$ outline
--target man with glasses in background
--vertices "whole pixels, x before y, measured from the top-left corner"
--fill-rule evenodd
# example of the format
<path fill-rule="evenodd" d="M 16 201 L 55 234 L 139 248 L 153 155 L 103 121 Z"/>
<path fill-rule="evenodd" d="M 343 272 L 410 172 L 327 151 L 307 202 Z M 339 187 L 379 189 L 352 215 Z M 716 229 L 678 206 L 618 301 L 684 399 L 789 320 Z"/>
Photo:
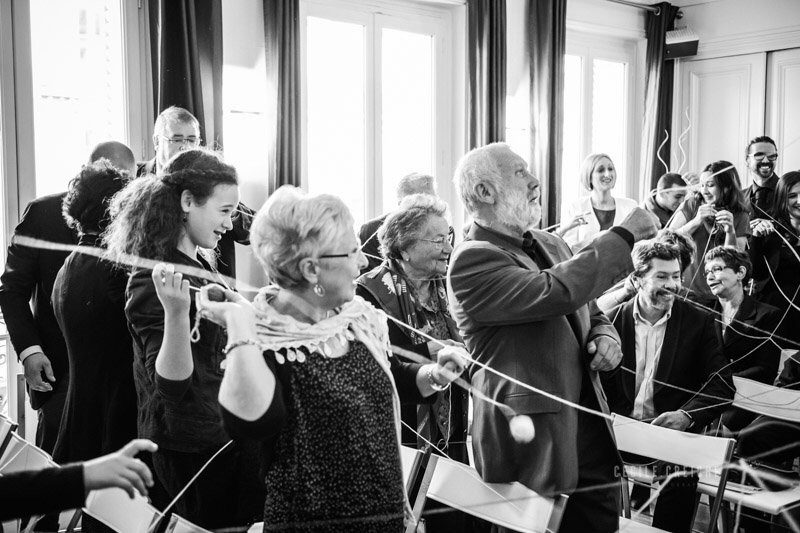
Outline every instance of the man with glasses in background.
<path fill-rule="evenodd" d="M 778 177 L 775 171 L 775 165 L 778 155 L 776 144 L 774 140 L 767 136 L 759 136 L 750 141 L 746 150 L 746 165 L 753 184 L 743 190 L 744 195 L 750 205 L 750 227 L 752 232 L 759 228 L 767 232 L 772 230 L 772 204 Z"/>
<path fill-rule="evenodd" d="M 200 123 L 195 116 L 186 109 L 176 106 L 170 106 L 159 114 L 154 125 L 153 143 L 156 153 L 154 158 L 148 161 L 137 163 L 137 177 L 159 174 L 171 158 L 182 151 L 201 147 Z M 222 274 L 232 277 L 236 277 L 234 242 L 249 246 L 249 229 L 255 212 L 240 202 L 232 218 L 233 229 L 223 235 L 217 247 L 216 268 Z"/>

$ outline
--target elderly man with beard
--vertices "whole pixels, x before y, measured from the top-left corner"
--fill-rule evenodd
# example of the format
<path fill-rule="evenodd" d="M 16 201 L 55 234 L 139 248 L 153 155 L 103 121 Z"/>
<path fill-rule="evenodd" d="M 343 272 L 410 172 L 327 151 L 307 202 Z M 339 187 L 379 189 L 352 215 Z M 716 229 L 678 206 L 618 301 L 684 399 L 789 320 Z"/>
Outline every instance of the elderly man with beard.
<path fill-rule="evenodd" d="M 616 369 L 603 375 L 602 382 L 612 412 L 675 430 L 699 432 L 709 422 L 721 414 L 727 406 L 725 400 L 733 397 L 732 375 L 717 338 L 713 315 L 674 297 L 681 285 L 680 251 L 676 246 L 652 241 L 636 244 L 632 254 L 634 269 L 632 276 L 637 295 L 616 312 L 613 323 L 622 340 L 622 364 Z M 674 478 L 659 494 L 653 518 L 653 527 L 674 532 L 691 532 L 697 475 Z M 675 469 L 674 465 L 658 465 L 658 475 L 666 475 Z"/>
<path fill-rule="evenodd" d="M 466 208 L 474 221 L 464 242 L 454 249 L 448 274 L 448 289 L 451 312 L 473 357 L 480 363 L 471 366 L 470 381 L 477 390 L 532 420 L 536 436 L 528 442 L 516 442 L 503 411 L 484 401 L 476 401 L 474 408 L 473 438 L 476 466 L 485 482 L 520 482 L 542 495 L 570 494 L 559 531 L 617 531 L 620 493 L 615 481 L 619 459 L 609 424 L 602 417 L 570 407 L 485 369 L 484 365 L 521 382 L 596 411 L 608 411 L 596 371 L 615 369 L 621 358 L 619 338 L 607 319 L 598 310 L 593 299 L 632 269 L 629 253 L 634 241 L 656 233 L 653 216 L 636 207 L 620 225 L 602 233 L 573 257 L 564 240 L 543 231 L 532 230 L 540 221 L 539 182 L 527 169 L 525 161 L 505 144 L 496 143 L 471 151 L 460 160 L 454 179 Z"/>

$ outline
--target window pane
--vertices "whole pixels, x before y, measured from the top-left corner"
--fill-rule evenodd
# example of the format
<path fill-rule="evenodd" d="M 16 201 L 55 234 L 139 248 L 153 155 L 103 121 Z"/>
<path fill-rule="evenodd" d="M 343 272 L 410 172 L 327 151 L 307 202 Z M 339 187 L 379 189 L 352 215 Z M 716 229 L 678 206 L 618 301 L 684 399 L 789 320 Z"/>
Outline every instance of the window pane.
<path fill-rule="evenodd" d="M 433 36 L 390 29 L 382 29 L 382 172 L 382 213 L 392 209 L 396 204 L 395 186 L 403 176 L 412 172 L 433 174 L 433 155 L 435 148 L 433 129 L 434 97 L 433 63 L 434 59 Z"/>
<path fill-rule="evenodd" d="M 341 197 L 350 208 L 358 225 L 365 220 L 365 59 L 364 26 L 313 17 L 307 17 L 307 138 L 308 188 L 311 193 L 330 193 Z"/>
<path fill-rule="evenodd" d="M 607 153 L 614 163 L 617 173 L 617 182 L 614 193 L 619 196 L 625 196 L 626 131 L 626 114 L 625 110 L 626 90 L 626 63 L 595 59 L 593 62 L 592 153 L 600 152 Z"/>
<path fill-rule="evenodd" d="M 108 140 L 126 141 L 122 45 L 122 27 L 119 0 L 30 0 L 34 110 L 36 185 L 36 196 L 62 191 L 86 160 L 91 149 L 96 143 Z"/>
<path fill-rule="evenodd" d="M 581 149 L 582 83 L 582 57 L 573 55 L 565 55 L 564 111 L 564 133 L 561 182 L 562 186 L 562 208 L 583 194 L 579 184 L 578 174 L 580 165 Z"/>

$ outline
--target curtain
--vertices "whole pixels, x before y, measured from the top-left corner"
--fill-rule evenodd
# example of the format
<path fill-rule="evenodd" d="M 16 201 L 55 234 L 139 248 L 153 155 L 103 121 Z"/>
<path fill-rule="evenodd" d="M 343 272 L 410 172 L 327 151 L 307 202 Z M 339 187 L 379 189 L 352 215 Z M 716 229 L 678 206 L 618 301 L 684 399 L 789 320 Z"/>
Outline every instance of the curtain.
<path fill-rule="evenodd" d="M 658 159 L 657 154 L 659 146 L 666 138 L 665 131 L 671 131 L 673 81 L 674 75 L 674 61 L 665 61 L 665 44 L 666 32 L 674 28 L 674 22 L 678 9 L 667 2 L 654 5 L 660 8 L 659 15 L 649 11 L 646 16 L 646 26 L 647 48 L 646 52 L 645 101 L 641 163 L 642 186 L 647 188 L 641 191 L 645 194 L 655 187 L 659 177 L 667 171 Z M 661 150 L 662 158 L 669 164 L 671 142 L 668 140 Z"/>
<path fill-rule="evenodd" d="M 563 138 L 563 101 L 566 30 L 566 14 L 567 0 L 528 0 L 528 23 L 526 27 L 527 50 L 530 61 L 530 115 L 531 169 L 541 184 L 542 223 L 545 227 L 558 222 L 561 202 L 560 182 Z"/>
<path fill-rule="evenodd" d="M 506 62 L 506 2 L 502 0 L 467 0 L 468 40 L 468 143 L 470 149 L 505 139 Z"/>
<path fill-rule="evenodd" d="M 299 33 L 299 0 L 263 0 L 268 91 L 267 97 L 270 113 L 269 174 L 269 194 L 284 184 L 300 186 L 301 174 L 300 92 Z"/>
<path fill-rule="evenodd" d="M 149 0 L 149 15 L 151 27 L 150 42 L 153 51 L 152 60 L 155 107 L 158 113 L 173 105 L 184 107 L 194 115 L 200 123 L 201 135 L 206 145 L 213 148 L 222 144 L 222 15 L 221 0 Z"/>

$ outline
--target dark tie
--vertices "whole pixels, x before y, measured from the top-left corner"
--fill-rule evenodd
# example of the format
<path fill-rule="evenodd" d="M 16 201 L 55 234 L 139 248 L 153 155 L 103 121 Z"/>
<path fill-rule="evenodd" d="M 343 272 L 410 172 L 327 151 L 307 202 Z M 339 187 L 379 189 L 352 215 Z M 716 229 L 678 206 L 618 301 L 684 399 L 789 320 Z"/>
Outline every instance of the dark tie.
<path fill-rule="evenodd" d="M 753 193 L 753 204 L 759 209 L 756 209 L 755 215 L 757 218 L 761 218 L 765 212 L 769 210 L 769 202 L 770 190 L 766 187 L 756 187 Z"/>

